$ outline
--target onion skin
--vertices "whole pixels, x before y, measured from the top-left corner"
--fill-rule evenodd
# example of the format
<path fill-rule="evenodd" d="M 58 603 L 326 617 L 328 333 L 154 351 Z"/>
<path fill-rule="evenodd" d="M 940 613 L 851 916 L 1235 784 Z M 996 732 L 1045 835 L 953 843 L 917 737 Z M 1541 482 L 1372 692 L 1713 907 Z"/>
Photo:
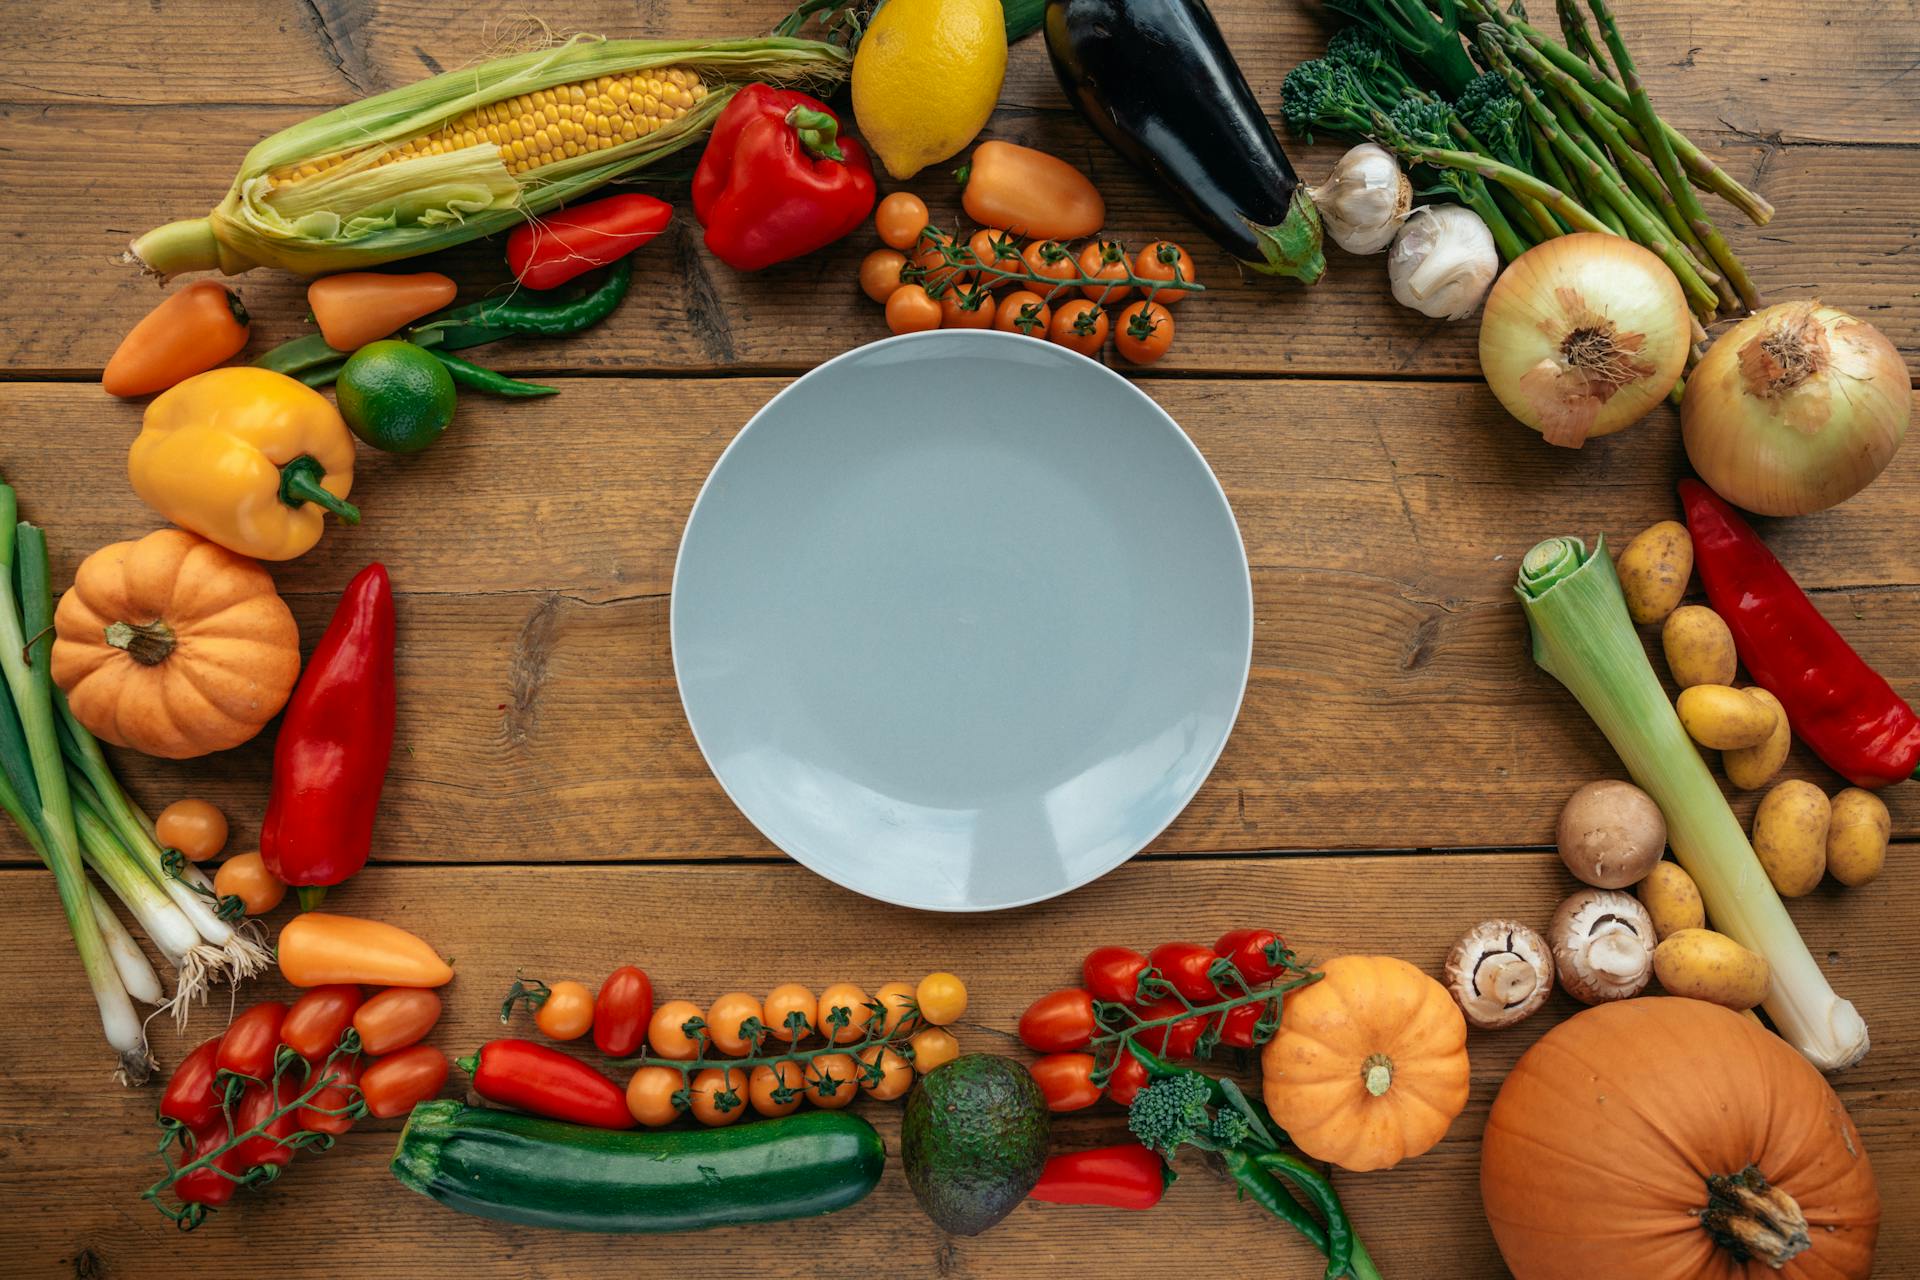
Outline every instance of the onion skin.
<path fill-rule="evenodd" d="M 1913 411 L 1909 375 L 1895 346 L 1873 326 L 1815 300 L 1775 305 L 1745 319 L 1718 339 L 1689 378 L 1681 414 L 1686 451 L 1701 479 L 1733 504 L 1764 516 L 1794 516 L 1825 510 L 1853 496 L 1879 476 L 1900 446 Z M 1799 370 L 1781 362 L 1781 353 L 1797 359 Z"/>
<path fill-rule="evenodd" d="M 1625 238 L 1597 233 L 1575 233 L 1550 240 L 1526 252 L 1502 272 L 1485 304 L 1479 338 L 1479 363 L 1491 389 L 1513 416 L 1554 444 L 1577 448 L 1589 437 L 1612 434 L 1640 420 L 1674 388 L 1683 370 L 1690 345 L 1690 316 L 1680 283 L 1654 253 Z M 1604 369 L 1568 364 L 1569 337 L 1599 325 L 1611 354 Z"/>

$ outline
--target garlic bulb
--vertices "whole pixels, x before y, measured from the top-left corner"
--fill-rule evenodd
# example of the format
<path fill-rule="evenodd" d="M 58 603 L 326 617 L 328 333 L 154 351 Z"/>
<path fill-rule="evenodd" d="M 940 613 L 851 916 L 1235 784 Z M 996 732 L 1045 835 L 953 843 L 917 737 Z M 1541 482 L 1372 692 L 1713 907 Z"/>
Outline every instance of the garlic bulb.
<path fill-rule="evenodd" d="M 1393 296 L 1403 305 L 1428 316 L 1450 319 L 1467 317 L 1479 307 L 1500 271 L 1500 259 L 1491 234 L 1480 217 L 1468 208 L 1450 203 L 1420 207 L 1404 224 L 1395 238 L 1389 255 L 1388 270 Z"/>
<path fill-rule="evenodd" d="M 1357 254 L 1372 254 L 1386 249 L 1411 208 L 1412 188 L 1395 157 L 1383 147 L 1368 142 L 1352 148 L 1338 161 L 1326 183 L 1309 191 L 1319 210 L 1324 230 L 1343 250 Z"/>

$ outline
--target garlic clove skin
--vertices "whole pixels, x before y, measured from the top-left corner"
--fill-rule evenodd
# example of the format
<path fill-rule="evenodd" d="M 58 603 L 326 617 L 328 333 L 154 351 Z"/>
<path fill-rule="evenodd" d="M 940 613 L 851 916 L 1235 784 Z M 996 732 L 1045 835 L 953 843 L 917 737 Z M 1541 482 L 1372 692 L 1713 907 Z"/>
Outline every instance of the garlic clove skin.
<path fill-rule="evenodd" d="M 1337 162 L 1327 181 L 1309 192 L 1319 210 L 1324 231 L 1342 250 L 1362 256 L 1386 250 L 1411 209 L 1412 186 L 1393 154 L 1376 144 L 1366 143 L 1352 148 Z"/>
<path fill-rule="evenodd" d="M 1414 211 L 1397 233 L 1388 257 L 1389 280 L 1395 300 L 1409 308 L 1434 318 L 1463 319 L 1478 309 L 1500 273 L 1500 258 L 1491 233 L 1476 213 L 1458 204 L 1426 205 Z"/>

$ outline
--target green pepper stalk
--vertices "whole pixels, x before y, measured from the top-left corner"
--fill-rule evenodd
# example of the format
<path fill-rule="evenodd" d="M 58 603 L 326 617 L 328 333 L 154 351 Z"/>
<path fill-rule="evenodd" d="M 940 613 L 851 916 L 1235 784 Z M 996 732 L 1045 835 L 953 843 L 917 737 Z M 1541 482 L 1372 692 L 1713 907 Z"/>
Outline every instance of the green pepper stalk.
<path fill-rule="evenodd" d="M 1527 173 L 1485 156 L 1421 144 L 1399 133 L 1390 119 L 1379 115 L 1374 122 L 1374 137 L 1409 159 L 1432 166 L 1458 169 L 1477 174 L 1484 180 L 1497 182 L 1519 193 L 1531 196 L 1577 231 L 1616 234 L 1609 227 L 1569 194 Z"/>

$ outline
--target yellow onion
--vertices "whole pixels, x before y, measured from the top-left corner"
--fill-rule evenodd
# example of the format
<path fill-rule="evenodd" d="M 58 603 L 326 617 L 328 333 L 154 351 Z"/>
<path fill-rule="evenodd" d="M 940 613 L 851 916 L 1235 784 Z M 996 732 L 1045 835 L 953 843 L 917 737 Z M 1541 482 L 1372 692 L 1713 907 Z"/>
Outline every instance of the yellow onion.
<path fill-rule="evenodd" d="M 1746 318 L 1717 340 L 1689 379 L 1681 410 L 1686 451 L 1701 479 L 1731 502 L 1756 513 L 1775 516 L 1808 514 L 1829 508 L 1859 492 L 1885 469 L 1903 439 L 1912 410 L 1909 375 L 1896 348 L 1880 331 L 1840 310 L 1809 300 L 1778 304 Z"/>
<path fill-rule="evenodd" d="M 1589 437 L 1611 434 L 1635 423 L 1672 390 L 1682 373 L 1690 343 L 1690 317 L 1680 283 L 1654 254 L 1628 239 L 1597 233 L 1575 233 L 1546 241 L 1518 257 L 1499 277 L 1486 301 L 1479 337 L 1479 359 L 1489 386 L 1511 414 L 1553 444 L 1578 448 Z"/>

